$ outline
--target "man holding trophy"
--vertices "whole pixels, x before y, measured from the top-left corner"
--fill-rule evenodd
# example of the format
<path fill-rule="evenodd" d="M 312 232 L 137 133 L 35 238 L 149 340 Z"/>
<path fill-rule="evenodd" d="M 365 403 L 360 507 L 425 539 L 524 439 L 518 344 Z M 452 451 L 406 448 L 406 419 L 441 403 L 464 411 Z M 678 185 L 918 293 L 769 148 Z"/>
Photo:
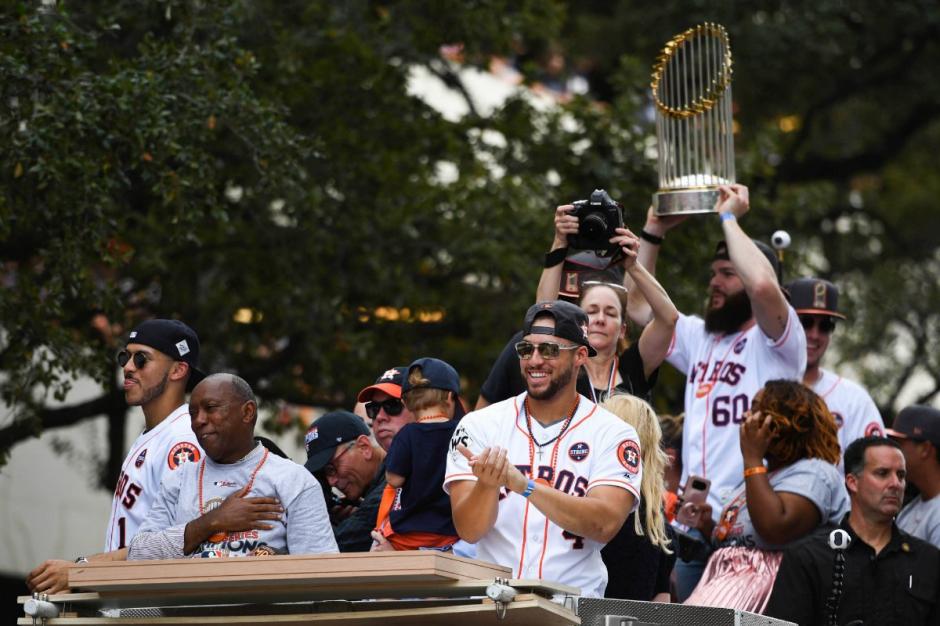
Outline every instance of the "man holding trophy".
<path fill-rule="evenodd" d="M 639 262 L 653 269 L 665 234 L 690 214 L 718 214 L 724 237 L 718 244 L 713 257 L 704 317 L 680 315 L 666 360 L 686 375 L 685 414 L 682 448 L 682 483 L 691 476 L 711 482 L 707 497 L 713 516 L 718 515 L 731 491 L 745 479 L 738 433 L 755 394 L 769 379 L 801 380 L 806 364 L 806 339 L 796 311 L 788 304 L 780 285 L 780 263 L 771 247 L 750 238 L 738 222 L 750 209 L 748 188 L 735 182 L 731 80 L 731 54 L 727 34 L 719 24 L 702 24 L 677 35 L 666 46 L 653 69 L 652 90 L 656 107 L 659 168 L 659 188 L 641 235 Z M 680 561 L 676 565 L 678 596 L 683 601 L 695 586 L 704 568 L 704 561 Z"/>

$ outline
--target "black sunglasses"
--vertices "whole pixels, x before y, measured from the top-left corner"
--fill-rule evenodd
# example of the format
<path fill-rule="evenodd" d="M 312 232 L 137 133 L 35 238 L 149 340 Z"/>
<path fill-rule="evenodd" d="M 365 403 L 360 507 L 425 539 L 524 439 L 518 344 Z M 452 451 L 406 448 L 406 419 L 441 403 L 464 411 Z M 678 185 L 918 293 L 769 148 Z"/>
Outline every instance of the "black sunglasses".
<path fill-rule="evenodd" d="M 531 359 L 536 350 L 543 359 L 553 359 L 558 358 L 562 350 L 567 350 L 578 349 L 578 345 L 565 346 L 552 342 L 544 342 L 537 345 L 527 341 L 521 341 L 515 344 L 515 349 L 517 354 L 520 359 L 525 360 Z"/>
<path fill-rule="evenodd" d="M 836 324 L 833 318 L 827 316 L 801 315 L 799 317 L 801 324 L 805 330 L 809 330 L 816 326 L 821 333 L 830 334 L 835 328 Z"/>
<path fill-rule="evenodd" d="M 144 352 L 138 352 L 132 353 L 126 350 L 121 350 L 116 355 L 116 361 L 119 366 L 123 368 L 127 364 L 129 360 L 133 359 L 133 362 L 136 369 L 142 369 L 147 363 L 153 359 Z"/>
<path fill-rule="evenodd" d="M 402 411 L 404 406 L 402 400 L 395 398 L 390 398 L 381 402 L 375 401 L 369 401 L 364 404 L 365 410 L 370 419 L 376 419 L 381 408 L 390 416 L 398 416 Z"/>

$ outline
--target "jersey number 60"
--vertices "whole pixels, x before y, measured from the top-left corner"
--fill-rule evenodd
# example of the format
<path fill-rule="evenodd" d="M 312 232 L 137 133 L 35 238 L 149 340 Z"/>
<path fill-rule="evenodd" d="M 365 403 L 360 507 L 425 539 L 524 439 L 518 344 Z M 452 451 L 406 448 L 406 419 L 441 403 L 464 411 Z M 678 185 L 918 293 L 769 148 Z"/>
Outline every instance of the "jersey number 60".
<path fill-rule="evenodd" d="M 733 396 L 723 395 L 714 398 L 712 408 L 712 421 L 715 426 L 725 426 L 730 423 L 739 424 L 745 422 L 745 415 L 749 407 L 749 398 L 747 394 L 740 394 Z"/>

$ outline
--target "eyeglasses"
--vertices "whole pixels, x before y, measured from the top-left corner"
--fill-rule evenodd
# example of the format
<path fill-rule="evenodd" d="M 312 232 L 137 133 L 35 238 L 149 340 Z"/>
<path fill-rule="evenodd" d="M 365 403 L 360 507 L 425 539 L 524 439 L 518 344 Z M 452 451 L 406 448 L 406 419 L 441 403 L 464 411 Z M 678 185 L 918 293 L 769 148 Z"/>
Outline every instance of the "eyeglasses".
<path fill-rule="evenodd" d="M 815 325 L 818 329 L 820 333 L 829 334 L 834 330 L 836 324 L 833 318 L 827 316 L 809 315 L 800 315 L 799 317 L 801 324 L 806 331 L 811 330 Z"/>
<path fill-rule="evenodd" d="M 335 476 L 337 474 L 336 463 L 343 455 L 356 445 L 356 441 L 355 440 L 348 443 L 337 456 L 332 459 L 328 464 L 323 467 L 323 473 L 327 478 Z"/>
<path fill-rule="evenodd" d="M 376 419 L 379 413 L 380 409 L 384 409 L 387 415 L 392 416 L 398 416 L 402 411 L 404 406 L 401 399 L 394 398 L 390 398 L 381 402 L 375 401 L 366 402 L 364 405 L 365 410 L 370 419 Z"/>
<path fill-rule="evenodd" d="M 526 360 L 531 359 L 536 350 L 543 359 L 555 359 L 559 357 L 562 350 L 569 350 L 578 349 L 578 345 L 565 346 L 552 342 L 544 342 L 537 345 L 527 341 L 521 341 L 515 344 L 515 349 L 518 356 L 522 360 Z"/>
<path fill-rule="evenodd" d="M 136 352 L 132 353 L 126 350 L 121 350 L 116 355 L 116 361 L 119 366 L 123 368 L 132 359 L 136 369 L 143 369 L 147 363 L 156 359 L 143 352 Z"/>

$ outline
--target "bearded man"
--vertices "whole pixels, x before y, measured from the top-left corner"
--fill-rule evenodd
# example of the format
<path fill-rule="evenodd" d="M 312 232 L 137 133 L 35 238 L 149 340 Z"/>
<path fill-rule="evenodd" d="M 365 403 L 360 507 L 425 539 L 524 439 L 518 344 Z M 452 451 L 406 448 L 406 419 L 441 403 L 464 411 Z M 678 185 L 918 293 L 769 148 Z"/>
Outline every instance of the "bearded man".
<path fill-rule="evenodd" d="M 720 195 L 715 208 L 725 237 L 717 246 L 711 265 L 711 276 L 704 319 L 697 316 L 680 315 L 666 360 L 686 375 L 685 412 L 682 447 L 682 485 L 692 474 L 711 480 L 708 502 L 716 519 L 728 495 L 742 481 L 743 461 L 739 446 L 739 430 L 754 396 L 769 379 L 801 380 L 806 366 L 806 337 L 797 313 L 788 302 L 779 284 L 780 264 L 773 250 L 767 245 L 749 238 L 737 221 L 749 211 L 748 187 L 735 184 L 719 187 Z M 655 267 L 655 257 L 667 231 L 682 220 L 674 217 L 658 218 L 650 212 L 643 230 L 654 237 L 644 238 L 640 254 L 654 257 L 651 267 Z M 691 593 L 705 564 L 697 560 L 687 569 L 681 559 L 677 564 L 677 581 L 680 600 Z"/>

